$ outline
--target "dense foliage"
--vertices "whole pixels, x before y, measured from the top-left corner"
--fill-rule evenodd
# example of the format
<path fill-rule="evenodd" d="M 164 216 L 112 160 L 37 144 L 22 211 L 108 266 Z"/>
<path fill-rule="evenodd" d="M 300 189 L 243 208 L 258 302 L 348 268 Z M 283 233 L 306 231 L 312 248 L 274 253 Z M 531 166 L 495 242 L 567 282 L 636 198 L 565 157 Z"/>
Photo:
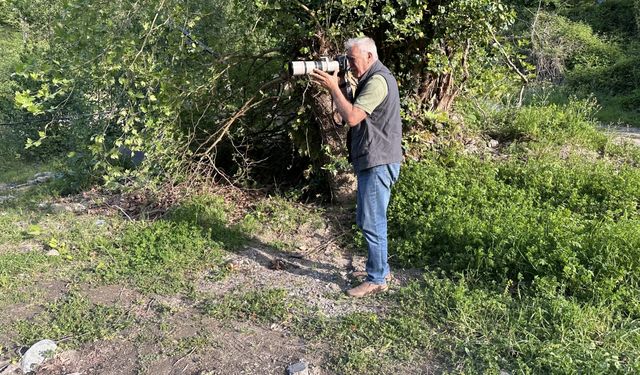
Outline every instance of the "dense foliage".
<path fill-rule="evenodd" d="M 238 178 L 271 180 L 274 170 L 287 165 L 288 179 L 300 179 L 305 168 L 318 171 L 323 165 L 309 162 L 330 151 L 319 146 L 325 140 L 321 107 L 307 94 L 308 82 L 301 80 L 285 85 L 282 75 L 285 61 L 341 53 L 344 39 L 363 34 L 376 38 L 383 61 L 395 71 L 402 86 L 407 121 L 422 123 L 425 109 L 449 109 L 472 72 L 495 59 L 485 53 L 513 20 L 514 13 L 500 2 L 483 0 L 465 1 L 449 0 L 432 3 L 409 1 L 394 5 L 388 1 L 327 3 L 323 2 L 257 2 L 218 1 L 185 5 L 178 1 L 154 0 L 132 3 L 88 3 L 79 0 L 45 3 L 13 1 L 6 23 L 24 34 L 26 50 L 15 72 L 15 105 L 24 111 L 13 114 L 13 120 L 28 120 L 28 147 L 52 144 L 53 149 L 71 151 L 74 158 L 85 159 L 111 187 L 127 182 L 148 183 L 154 179 L 177 178 L 193 167 L 200 174 L 214 174 Z M 145 160 L 140 164 L 138 158 L 144 152 Z"/>

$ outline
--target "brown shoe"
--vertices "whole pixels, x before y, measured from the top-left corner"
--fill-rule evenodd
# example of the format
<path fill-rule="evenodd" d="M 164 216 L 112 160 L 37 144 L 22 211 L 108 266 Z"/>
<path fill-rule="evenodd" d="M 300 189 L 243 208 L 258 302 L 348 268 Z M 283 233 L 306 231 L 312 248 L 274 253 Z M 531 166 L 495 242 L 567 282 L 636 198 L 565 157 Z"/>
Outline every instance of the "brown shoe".
<path fill-rule="evenodd" d="M 352 274 L 355 277 L 367 277 L 368 275 L 369 274 L 365 271 L 353 271 Z M 385 281 L 388 282 L 392 281 L 393 280 L 393 276 L 392 273 L 390 273 L 385 276 Z"/>
<path fill-rule="evenodd" d="M 351 297 L 359 298 L 384 292 L 388 290 L 388 286 L 385 284 L 378 285 L 371 282 L 365 281 L 357 287 L 347 290 L 346 294 Z"/>

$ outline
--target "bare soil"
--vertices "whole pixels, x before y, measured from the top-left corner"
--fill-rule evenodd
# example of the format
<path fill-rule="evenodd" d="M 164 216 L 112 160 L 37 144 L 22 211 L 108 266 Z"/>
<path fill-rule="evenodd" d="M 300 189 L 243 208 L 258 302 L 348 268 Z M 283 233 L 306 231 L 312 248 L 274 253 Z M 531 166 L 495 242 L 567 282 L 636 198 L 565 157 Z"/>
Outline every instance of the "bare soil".
<path fill-rule="evenodd" d="M 85 344 L 73 349 L 61 350 L 38 370 L 37 374 L 252 374 L 285 374 L 288 366 L 301 360 L 309 364 L 310 374 L 331 374 L 330 358 L 331 344 L 301 338 L 288 331 L 286 325 L 239 321 L 217 320 L 204 314 L 192 297 L 180 295 L 145 295 L 128 286 L 79 284 L 73 287 L 94 303 L 125 309 L 134 319 L 134 325 L 105 339 Z M 285 239 L 297 245 L 296 251 L 283 251 L 267 245 L 281 234 L 266 232 L 240 250 L 225 253 L 225 261 L 230 271 L 222 280 L 214 280 L 205 271 L 194 284 L 198 300 L 257 290 L 277 288 L 286 290 L 290 297 L 304 301 L 311 309 L 329 317 L 336 317 L 355 312 L 382 312 L 386 307 L 371 299 L 351 299 L 345 296 L 344 291 L 360 282 L 351 275 L 354 270 L 363 270 L 365 259 L 363 255 L 343 246 L 344 241 L 350 241 L 350 211 L 342 209 L 325 212 L 326 224 L 315 229 L 305 228 Z M 28 319 L 42 310 L 44 305 L 61 297 L 70 286 L 54 280 L 43 280 L 33 289 L 43 291 L 35 301 L 0 307 L 0 326 L 9 327 L 18 319 Z M 0 350 L 0 364 L 9 360 L 15 363 L 20 346 L 12 332 L 0 332 L 0 349 L 5 346 L 4 356 Z M 394 270 L 394 277 L 389 293 L 419 275 L 419 271 Z M 19 374 L 8 369 L 3 372 L 0 365 L 0 374 Z M 44 251 L 29 243 L 29 251 Z M 91 215 L 95 207 L 77 215 Z M 127 214 L 114 210 L 111 214 Z M 402 373 L 411 373 L 411 369 L 404 369 Z M 429 372 L 428 367 L 418 373 Z"/>

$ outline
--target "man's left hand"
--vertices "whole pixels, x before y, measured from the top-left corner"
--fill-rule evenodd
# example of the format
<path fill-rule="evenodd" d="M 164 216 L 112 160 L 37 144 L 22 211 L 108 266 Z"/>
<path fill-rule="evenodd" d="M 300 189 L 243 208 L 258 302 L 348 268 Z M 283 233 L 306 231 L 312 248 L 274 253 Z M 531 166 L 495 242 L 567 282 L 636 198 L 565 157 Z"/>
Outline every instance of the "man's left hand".
<path fill-rule="evenodd" d="M 332 75 L 324 71 L 318 69 L 314 69 L 310 74 L 314 83 L 319 84 L 327 89 L 331 92 L 339 91 L 339 81 L 338 72 L 334 71 Z"/>

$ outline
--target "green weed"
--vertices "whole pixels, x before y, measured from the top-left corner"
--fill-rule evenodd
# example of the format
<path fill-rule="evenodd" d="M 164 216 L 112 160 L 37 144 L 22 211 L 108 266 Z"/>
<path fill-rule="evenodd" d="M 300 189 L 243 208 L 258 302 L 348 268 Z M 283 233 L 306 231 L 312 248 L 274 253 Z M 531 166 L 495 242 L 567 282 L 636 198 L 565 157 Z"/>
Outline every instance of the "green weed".
<path fill-rule="evenodd" d="M 615 301 L 625 311 L 640 317 L 634 290 L 640 286 L 640 256 L 640 232 L 636 229 L 640 223 L 640 195 L 640 170 L 615 166 L 602 161 L 592 163 L 550 158 L 530 159 L 525 163 L 517 160 L 496 163 L 461 156 L 445 165 L 431 159 L 406 165 L 394 193 L 390 207 L 390 245 L 400 263 L 407 266 L 437 266 L 449 272 L 474 271 L 481 279 L 502 283 L 508 280 L 530 282 L 538 277 L 556 280 L 566 293 L 587 300 Z"/>
<path fill-rule="evenodd" d="M 334 318 L 307 316 L 296 324 L 294 331 L 310 340 L 330 341 L 330 365 L 335 372 L 343 374 L 378 373 L 395 373 L 405 365 L 416 371 L 448 372 L 477 374 L 506 372 L 515 373 L 635 373 L 640 367 L 640 326 L 638 321 L 620 314 L 616 306 L 605 304 L 588 304 L 557 294 L 556 287 L 536 281 L 533 286 L 534 290 L 526 290 L 519 284 L 488 285 L 483 282 L 474 282 L 460 274 L 453 277 L 427 271 L 422 278 L 380 299 L 386 308 L 384 313 L 353 313 L 346 316 Z"/>
<path fill-rule="evenodd" d="M 202 333 L 199 333 L 193 336 L 184 337 L 179 339 L 168 340 L 164 340 L 163 344 L 166 355 L 171 356 L 183 356 L 193 352 L 197 353 L 201 351 L 205 348 L 215 343 L 215 339 L 207 331 Z"/>
<path fill-rule="evenodd" d="M 119 308 L 92 304 L 88 299 L 73 293 L 63 299 L 48 304 L 44 312 L 29 320 L 21 320 L 16 323 L 15 328 L 19 336 L 19 342 L 25 345 L 30 345 L 45 338 L 61 341 L 70 346 L 75 346 L 101 338 L 112 337 L 131 323 L 131 319 L 126 312 Z"/>
<path fill-rule="evenodd" d="M 294 298 L 288 296 L 288 291 L 281 289 L 269 289 L 265 290 L 255 291 L 242 294 L 225 296 L 219 301 L 213 300 L 205 302 L 203 309 L 207 314 L 217 319 L 223 319 L 245 320 L 254 321 L 262 323 L 286 323 L 295 319 L 294 312 L 298 311 L 303 307 L 300 301 Z"/>
<path fill-rule="evenodd" d="M 246 233 L 266 238 L 269 244 L 281 250 L 290 250 L 295 248 L 298 242 L 294 236 L 300 232 L 307 233 L 321 228 L 325 225 L 319 209 L 306 207 L 276 196 L 261 201 L 257 204 L 254 211 L 246 215 L 240 224 L 240 228 Z"/>
<path fill-rule="evenodd" d="M 596 109 L 596 104 L 594 100 L 580 100 L 572 99 L 567 104 L 561 105 L 556 104 L 532 105 L 519 108 L 510 108 L 497 112 L 494 119 L 486 125 L 485 130 L 494 137 L 504 141 L 544 141 L 556 144 L 564 144 L 568 142 L 588 146 L 592 149 L 597 149 L 605 143 L 606 137 L 597 130 L 595 121 L 593 120 Z"/>
<path fill-rule="evenodd" d="M 124 229 L 121 237 L 114 240 L 98 239 L 95 244 L 98 252 L 97 263 L 93 269 L 104 281 L 111 282 L 126 280 L 146 291 L 169 293 L 174 292 L 188 288 L 189 280 L 193 279 L 198 273 L 208 268 L 220 266 L 221 256 L 218 244 L 210 240 L 210 235 L 201 229 L 185 223 L 174 223 L 166 221 L 147 222 L 130 225 Z"/>
<path fill-rule="evenodd" d="M 0 303 L 6 304 L 23 300 L 33 293 L 27 293 L 26 289 L 34 283 L 44 273 L 54 269 L 62 264 L 62 260 L 55 257 L 48 257 L 43 253 L 10 253 L 6 254 L 0 254 Z"/>
<path fill-rule="evenodd" d="M 209 195 L 198 195 L 188 199 L 169 211 L 168 216 L 168 220 L 178 223 L 185 223 L 202 228 L 210 233 L 211 238 L 215 241 L 221 242 L 228 248 L 237 248 L 246 243 L 247 237 L 240 228 L 228 225 L 228 213 L 231 209 L 221 196 Z"/>
<path fill-rule="evenodd" d="M 374 373 L 395 373 L 400 365 L 411 363 L 416 370 L 427 361 L 420 357 L 432 350 L 433 337 L 436 333 L 426 321 L 422 311 L 414 311 L 409 314 L 405 313 L 399 314 L 394 310 L 382 315 L 371 313 L 353 313 L 346 316 L 334 319 L 315 317 L 298 326 L 299 333 L 309 338 L 330 342 L 331 365 L 337 373 L 346 374 Z"/>
<path fill-rule="evenodd" d="M 616 307 L 605 304 L 593 305 L 557 295 L 555 289 L 548 290 L 545 285 L 535 285 L 539 290 L 534 293 L 523 290 L 513 294 L 508 283 L 502 291 L 498 288 L 477 287 L 463 277 L 456 281 L 439 277 L 432 273 L 426 273 L 423 281 L 402 289 L 397 295 L 402 310 L 395 313 L 405 316 L 423 317 L 436 330 L 446 334 L 435 336 L 433 344 L 444 361 L 466 373 L 494 373 L 504 370 L 514 373 L 636 373 L 640 367 L 639 352 L 640 334 L 638 321 L 620 315 Z"/>

